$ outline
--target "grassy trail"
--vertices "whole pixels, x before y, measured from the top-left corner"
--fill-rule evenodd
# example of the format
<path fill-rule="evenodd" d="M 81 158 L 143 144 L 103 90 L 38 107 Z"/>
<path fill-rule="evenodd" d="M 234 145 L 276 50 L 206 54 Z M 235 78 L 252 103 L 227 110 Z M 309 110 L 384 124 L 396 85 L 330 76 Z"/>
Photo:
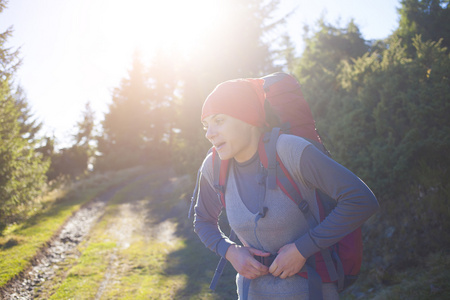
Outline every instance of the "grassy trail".
<path fill-rule="evenodd" d="M 186 220 L 187 206 L 185 193 L 190 191 L 191 185 L 187 178 L 172 178 L 168 172 L 164 173 L 158 172 L 133 183 L 116 193 L 106 206 L 104 215 L 91 231 L 89 238 L 79 245 L 80 257 L 71 261 L 66 273 L 53 282 L 44 297 L 51 299 L 231 299 L 236 298 L 233 271 L 228 267 L 216 293 L 211 293 L 208 287 L 218 258 L 204 247 L 192 233 L 191 220 Z"/>

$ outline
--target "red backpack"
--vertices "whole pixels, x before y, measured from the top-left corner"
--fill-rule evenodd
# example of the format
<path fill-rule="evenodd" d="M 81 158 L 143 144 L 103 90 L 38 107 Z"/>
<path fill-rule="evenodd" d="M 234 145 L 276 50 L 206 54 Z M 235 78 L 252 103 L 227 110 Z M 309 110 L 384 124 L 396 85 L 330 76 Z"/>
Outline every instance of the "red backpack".
<path fill-rule="evenodd" d="M 266 99 L 279 117 L 282 124 L 281 128 L 275 128 L 269 133 L 263 135 L 259 144 L 259 155 L 262 163 L 268 172 L 267 185 L 268 189 L 275 189 L 277 185 L 304 213 L 310 227 L 313 228 L 318 225 L 290 174 L 283 165 L 276 152 L 276 142 L 280 133 L 289 133 L 305 138 L 315 146 L 328 155 L 330 155 L 323 145 L 315 127 L 315 123 L 309 106 L 304 98 L 297 80 L 292 76 L 285 73 L 275 73 L 264 77 L 264 89 L 266 93 Z M 308 260 L 308 272 L 300 272 L 299 275 L 306 278 L 315 278 L 324 282 L 337 282 L 340 291 L 355 282 L 360 271 L 362 260 L 362 241 L 361 228 L 358 228 L 334 245 L 317 253 Z M 224 194 L 228 170 L 228 160 L 221 161 L 214 148 L 211 148 L 213 157 L 214 185 L 225 208 L 225 201 Z M 316 198 L 320 214 L 320 221 L 324 220 L 334 207 L 337 202 L 319 190 L 316 190 Z M 209 288 L 214 290 L 226 261 L 222 258 Z M 310 281 L 310 297 L 316 299 L 320 298 L 321 288 L 318 292 L 317 283 Z M 193 195 L 189 216 L 197 199 L 198 187 L 198 182 Z"/>

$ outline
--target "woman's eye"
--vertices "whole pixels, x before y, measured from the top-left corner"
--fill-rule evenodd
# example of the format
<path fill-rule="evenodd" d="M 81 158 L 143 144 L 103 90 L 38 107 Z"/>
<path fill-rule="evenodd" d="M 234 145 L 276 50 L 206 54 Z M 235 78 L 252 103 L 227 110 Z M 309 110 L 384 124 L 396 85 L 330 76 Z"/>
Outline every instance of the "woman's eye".
<path fill-rule="evenodd" d="M 215 119 L 215 123 L 218 124 L 219 124 L 223 123 L 223 119 L 219 118 L 221 119 Z"/>

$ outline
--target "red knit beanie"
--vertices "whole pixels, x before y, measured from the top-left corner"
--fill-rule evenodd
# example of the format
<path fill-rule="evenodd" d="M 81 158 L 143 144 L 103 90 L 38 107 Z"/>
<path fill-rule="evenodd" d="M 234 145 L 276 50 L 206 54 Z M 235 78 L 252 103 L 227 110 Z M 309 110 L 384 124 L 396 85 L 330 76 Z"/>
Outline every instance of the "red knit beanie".
<path fill-rule="evenodd" d="M 265 93 L 263 88 L 264 80 L 262 79 L 239 79 L 227 81 L 220 84 L 214 89 L 204 102 L 202 110 L 201 120 L 209 116 L 216 114 L 225 114 L 255 126 L 260 127 L 266 124 L 265 117 L 264 103 L 265 99 Z"/>

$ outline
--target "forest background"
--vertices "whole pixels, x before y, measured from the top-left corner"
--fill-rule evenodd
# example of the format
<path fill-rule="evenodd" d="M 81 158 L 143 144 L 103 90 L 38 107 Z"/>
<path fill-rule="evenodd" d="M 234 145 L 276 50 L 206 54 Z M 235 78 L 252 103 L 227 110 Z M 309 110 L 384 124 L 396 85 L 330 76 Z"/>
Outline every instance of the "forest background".
<path fill-rule="evenodd" d="M 174 53 L 160 51 L 150 65 L 144 65 L 137 52 L 128 75 L 112 93 L 112 101 L 98 131 L 94 127 L 94 114 L 88 102 L 71 145 L 59 150 L 52 137 L 39 135 L 42 125 L 34 117 L 22 89 L 14 85 L 15 75 L 21 62 L 19 51 L 4 46 L 13 32 L 9 30 L 0 34 L 0 233 L 11 224 L 23 222 L 34 208 L 34 200 L 54 183 L 67 178 L 74 180 L 97 173 L 140 165 L 165 167 L 173 166 L 179 174 L 195 174 L 209 146 L 199 121 L 201 106 L 208 93 L 220 82 L 237 77 L 257 77 L 278 71 L 290 72 L 298 79 L 316 120 L 316 125 L 334 159 L 361 177 L 375 193 L 382 208 L 364 228 L 366 272 L 382 266 L 385 284 L 394 279 L 394 274 L 413 266 L 426 265 L 431 255 L 448 257 L 450 246 L 450 175 L 450 55 L 450 14 L 449 1 L 423 0 L 403 0 L 399 9 L 399 26 L 390 36 L 382 40 L 365 40 L 354 21 L 341 28 L 320 20 L 314 30 L 305 27 L 304 38 L 306 46 L 301 56 L 297 54 L 287 34 L 279 35 L 277 51 L 263 38 L 283 22 L 266 23 L 279 1 L 246 0 L 233 2 L 234 23 L 217 27 L 201 41 L 202 47 L 187 59 Z M 225 10 L 218 23 L 225 22 L 230 11 Z M 0 13 L 7 3 L 0 0 Z"/>

